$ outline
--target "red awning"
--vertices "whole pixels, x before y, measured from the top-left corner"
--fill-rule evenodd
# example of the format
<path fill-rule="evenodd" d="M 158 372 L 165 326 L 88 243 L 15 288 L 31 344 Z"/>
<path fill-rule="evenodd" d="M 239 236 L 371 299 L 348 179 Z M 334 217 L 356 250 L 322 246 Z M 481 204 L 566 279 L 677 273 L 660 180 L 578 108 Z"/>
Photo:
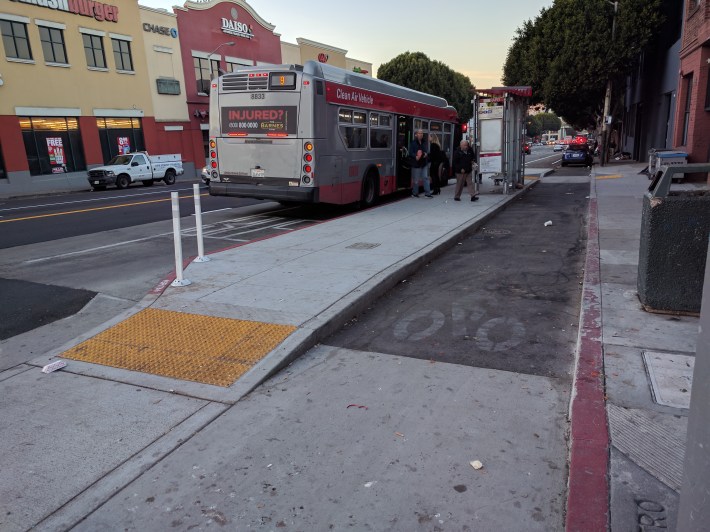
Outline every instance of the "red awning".
<path fill-rule="evenodd" d="M 528 98 L 532 96 L 532 87 L 528 86 L 511 86 L 507 87 L 495 87 L 488 89 L 476 89 L 476 92 L 482 95 L 487 96 L 502 96 L 506 94 L 511 94 L 522 97 L 528 97 Z"/>

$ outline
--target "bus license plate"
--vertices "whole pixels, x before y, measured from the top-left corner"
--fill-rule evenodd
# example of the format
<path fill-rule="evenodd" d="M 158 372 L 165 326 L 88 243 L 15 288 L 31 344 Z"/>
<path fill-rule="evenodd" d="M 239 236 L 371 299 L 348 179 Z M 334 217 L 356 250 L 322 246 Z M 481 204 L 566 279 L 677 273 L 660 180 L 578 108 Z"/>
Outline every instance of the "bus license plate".
<path fill-rule="evenodd" d="M 265 170 L 263 169 L 251 169 L 251 176 L 255 178 L 261 178 L 265 177 Z"/>

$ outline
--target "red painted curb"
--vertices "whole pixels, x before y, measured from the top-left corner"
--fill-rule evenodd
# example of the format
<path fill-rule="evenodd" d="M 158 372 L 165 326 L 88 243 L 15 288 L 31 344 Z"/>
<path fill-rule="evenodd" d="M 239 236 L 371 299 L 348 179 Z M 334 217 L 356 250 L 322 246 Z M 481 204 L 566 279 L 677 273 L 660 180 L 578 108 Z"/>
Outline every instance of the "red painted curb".
<path fill-rule="evenodd" d="M 601 278 L 600 274 L 598 208 L 596 198 L 591 198 L 589 208 L 587 250 L 580 318 L 577 365 L 574 378 L 572 400 L 570 411 L 571 427 L 566 532 L 605 532 L 609 530 L 610 505 L 609 500 L 609 448 L 610 444 L 605 397 L 601 310 Z"/>

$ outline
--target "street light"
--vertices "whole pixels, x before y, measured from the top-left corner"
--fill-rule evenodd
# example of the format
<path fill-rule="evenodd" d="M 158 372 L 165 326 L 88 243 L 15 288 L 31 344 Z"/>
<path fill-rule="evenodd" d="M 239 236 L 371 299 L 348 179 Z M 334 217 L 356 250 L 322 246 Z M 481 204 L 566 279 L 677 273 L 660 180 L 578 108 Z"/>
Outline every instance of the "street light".
<path fill-rule="evenodd" d="M 610 110 L 610 105 L 612 90 L 612 85 L 611 76 L 608 76 L 607 85 L 605 95 L 603 114 L 602 133 L 602 144 L 600 161 L 600 165 L 604 167 L 608 155 L 609 133 L 609 127 L 608 118 Z M 615 36 L 616 16 L 618 8 L 618 1 L 605 0 L 610 4 L 614 6 L 614 15 L 612 21 L 612 29 L 611 42 L 613 47 Z"/>
<path fill-rule="evenodd" d="M 208 61 L 210 61 L 210 66 L 211 64 L 211 56 L 215 54 L 218 50 L 224 46 L 233 46 L 237 43 L 233 41 L 230 41 L 219 44 L 214 50 L 208 54 Z M 220 73 L 221 69 L 219 65 L 219 60 L 218 62 L 218 74 Z"/>

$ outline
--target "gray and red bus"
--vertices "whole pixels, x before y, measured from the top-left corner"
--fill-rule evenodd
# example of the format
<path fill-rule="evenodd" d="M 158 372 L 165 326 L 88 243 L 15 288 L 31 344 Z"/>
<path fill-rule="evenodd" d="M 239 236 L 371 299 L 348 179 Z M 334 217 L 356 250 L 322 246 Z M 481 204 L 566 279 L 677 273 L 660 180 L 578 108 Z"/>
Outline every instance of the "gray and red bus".
<path fill-rule="evenodd" d="M 309 60 L 303 65 L 278 65 L 246 67 L 221 76 L 211 82 L 208 171 L 210 175 L 210 194 L 274 200 L 284 203 L 373 204 L 378 198 L 411 187 L 407 148 L 414 132 L 422 128 L 437 154 L 432 163 L 432 179 L 448 180 L 457 118 L 456 110 L 443 99 L 360 74 Z"/>

